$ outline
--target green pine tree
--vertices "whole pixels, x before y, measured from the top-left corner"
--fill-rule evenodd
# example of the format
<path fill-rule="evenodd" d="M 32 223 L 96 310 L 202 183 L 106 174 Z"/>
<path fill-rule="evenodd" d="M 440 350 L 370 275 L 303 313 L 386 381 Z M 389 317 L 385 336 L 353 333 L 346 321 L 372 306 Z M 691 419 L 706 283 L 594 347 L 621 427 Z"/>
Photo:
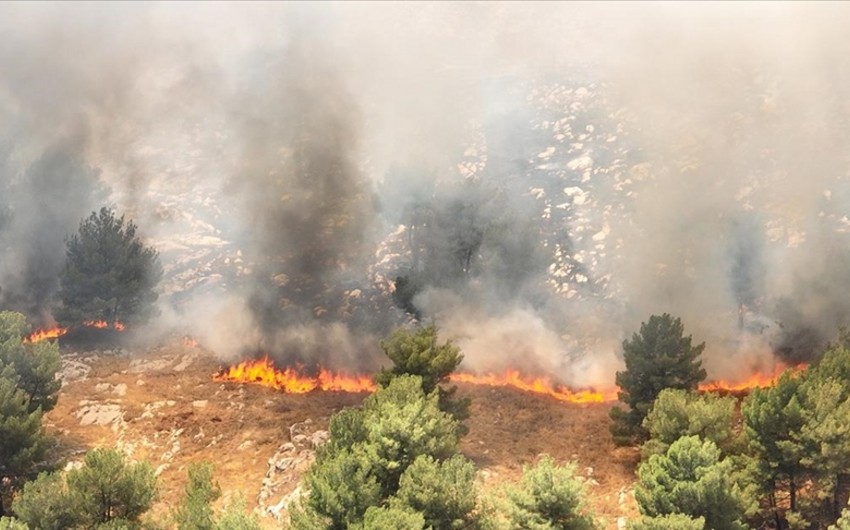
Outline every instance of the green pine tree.
<path fill-rule="evenodd" d="M 702 440 L 697 436 L 686 436 L 674 442 L 664 455 L 653 455 L 637 469 L 639 483 L 635 489 L 635 496 L 642 514 L 653 517 L 676 514 L 684 514 L 693 518 L 703 517 L 707 528 L 715 530 L 743 530 L 747 527 L 741 522 L 746 510 L 741 490 L 733 478 L 733 466 L 730 459 L 721 459 L 721 450 L 710 440 Z"/>
<path fill-rule="evenodd" d="M 625 370 L 616 374 L 616 383 L 620 387 L 619 400 L 628 406 L 628 410 L 613 408 L 610 413 L 613 421 L 611 429 L 615 442 L 622 446 L 647 439 L 647 434 L 641 426 L 653 403 L 662 390 L 669 388 L 696 390 L 697 384 L 707 376 L 699 358 L 705 346 L 704 342 L 692 347 L 692 336 L 684 337 L 684 329 L 680 320 L 665 313 L 660 316 L 654 315 L 646 322 L 641 324 L 640 332 L 633 334 L 632 338 L 623 342 Z"/>

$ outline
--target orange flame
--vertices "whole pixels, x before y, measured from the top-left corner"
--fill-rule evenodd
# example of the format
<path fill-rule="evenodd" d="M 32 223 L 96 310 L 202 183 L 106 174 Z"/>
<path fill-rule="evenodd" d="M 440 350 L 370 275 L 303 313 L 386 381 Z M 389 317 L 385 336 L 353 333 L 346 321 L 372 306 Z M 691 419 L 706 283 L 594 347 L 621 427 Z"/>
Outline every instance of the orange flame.
<path fill-rule="evenodd" d="M 109 324 L 106 320 L 89 320 L 82 322 L 83 326 L 100 329 L 105 329 L 111 326 Z M 127 328 L 123 323 L 119 321 L 115 321 L 112 326 L 115 330 L 119 331 L 123 331 Z"/>
<path fill-rule="evenodd" d="M 55 327 L 48 329 L 38 329 L 25 338 L 23 342 L 32 344 L 46 340 L 56 339 L 64 335 L 68 332 L 68 328 L 60 327 Z"/>
<path fill-rule="evenodd" d="M 353 392 L 371 392 L 375 390 L 376 386 L 371 377 L 360 375 L 350 376 L 321 369 L 316 377 L 301 374 L 297 368 L 276 369 L 267 356 L 259 360 L 245 361 L 220 372 L 212 377 L 216 381 L 222 381 L 242 383 L 254 383 L 282 390 L 287 393 L 302 394 L 315 390 Z"/>
<path fill-rule="evenodd" d="M 798 373 L 808 368 L 805 363 L 790 367 L 781 363 L 778 363 L 771 374 L 755 372 L 743 379 L 738 381 L 717 380 L 701 383 L 698 388 L 701 392 L 743 392 L 750 391 L 755 388 L 763 388 L 772 386 L 776 384 L 783 372 L 787 369 L 791 369 L 794 374 Z"/>
<path fill-rule="evenodd" d="M 348 375 L 321 368 L 317 376 L 304 375 L 296 368 L 277 369 L 267 356 L 258 360 L 244 361 L 213 375 L 213 379 L 220 382 L 253 383 L 297 394 L 307 393 L 316 390 L 351 392 L 372 392 L 377 388 L 371 377 L 364 375 Z M 448 378 L 451 382 L 494 387 L 508 387 L 548 396 L 559 401 L 580 404 L 611 402 L 617 400 L 617 388 L 601 390 L 589 389 L 576 390 L 554 383 L 546 377 L 533 377 L 521 375 L 518 370 L 509 369 L 501 374 L 492 373 L 478 374 L 461 372 L 453 373 Z M 778 365 L 774 373 L 770 375 L 755 373 L 743 380 L 733 382 L 718 380 L 699 384 L 699 390 L 705 392 L 745 392 L 757 387 L 766 387 L 775 384 L 786 366 Z M 791 368 L 796 372 L 806 369 L 806 365 L 799 365 Z"/>
<path fill-rule="evenodd" d="M 468 373 L 454 373 L 449 376 L 449 381 L 479 385 L 499 387 L 510 387 L 525 391 L 546 395 L 560 401 L 582 404 L 591 403 L 600 403 L 617 399 L 617 390 L 599 391 L 589 389 L 583 390 L 572 390 L 564 386 L 554 384 L 548 379 L 544 377 L 524 377 L 516 370 L 510 369 L 501 374 L 488 373 L 480 375 Z"/>

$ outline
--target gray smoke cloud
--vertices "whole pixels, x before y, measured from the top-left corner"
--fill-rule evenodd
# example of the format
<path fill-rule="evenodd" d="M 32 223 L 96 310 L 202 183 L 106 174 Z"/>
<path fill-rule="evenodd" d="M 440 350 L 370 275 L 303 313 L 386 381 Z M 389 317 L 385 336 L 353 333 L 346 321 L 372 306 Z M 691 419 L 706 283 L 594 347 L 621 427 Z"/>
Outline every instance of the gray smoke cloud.
<path fill-rule="evenodd" d="M 468 369 L 497 370 L 514 366 L 577 386 L 612 384 L 621 342 L 654 312 L 679 315 L 696 341 L 707 341 L 707 365 L 713 377 L 810 358 L 850 317 L 842 289 L 848 285 L 848 107 L 843 98 L 850 81 L 850 50 L 841 32 L 848 8 L 840 4 L 464 3 L 132 4 L 13 4 L 0 7 L 0 130 L 3 214 L 0 218 L 2 304 L 25 308 L 35 317 L 49 309 L 64 238 L 87 212 L 106 202 L 129 215 L 161 253 L 166 269 L 161 330 L 191 333 L 226 360 L 267 350 L 283 361 L 371 369 L 380 363 L 377 339 L 412 317 L 393 303 L 393 281 L 401 275 L 409 281 L 406 307 L 463 348 Z"/>

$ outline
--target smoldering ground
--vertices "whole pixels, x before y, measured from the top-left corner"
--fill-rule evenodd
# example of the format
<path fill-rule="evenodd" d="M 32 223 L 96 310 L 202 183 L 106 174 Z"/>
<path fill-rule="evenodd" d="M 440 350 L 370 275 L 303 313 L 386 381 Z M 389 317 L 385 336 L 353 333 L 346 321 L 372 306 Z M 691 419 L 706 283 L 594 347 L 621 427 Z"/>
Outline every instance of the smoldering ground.
<path fill-rule="evenodd" d="M 848 49 L 840 25 L 848 8 L 839 4 L 536 4 L 482 3 L 318 4 L 156 4 L 95 8 L 92 4 L 3 6 L 0 100 L 8 155 L 3 171 L 4 204 L 2 283 L 5 305 L 13 291 L 32 316 L 49 309 L 52 279 L 32 264 L 61 264 L 61 242 L 87 212 L 105 201 L 128 214 L 161 250 L 168 271 L 160 326 L 197 334 L 203 343 L 228 358 L 264 348 L 292 360 L 370 368 L 378 362 L 377 339 L 410 317 L 393 304 L 388 286 L 396 276 L 416 276 L 412 307 L 464 348 L 471 370 L 519 365 L 577 385 L 611 385 L 620 342 L 651 314 L 665 311 L 682 317 L 687 330 L 706 345 L 707 368 L 717 377 L 733 366 L 807 359 L 846 322 L 847 177 Z M 80 170 L 60 170 L 47 187 L 26 169 L 57 150 Z M 86 190 L 109 189 L 105 199 Z"/>

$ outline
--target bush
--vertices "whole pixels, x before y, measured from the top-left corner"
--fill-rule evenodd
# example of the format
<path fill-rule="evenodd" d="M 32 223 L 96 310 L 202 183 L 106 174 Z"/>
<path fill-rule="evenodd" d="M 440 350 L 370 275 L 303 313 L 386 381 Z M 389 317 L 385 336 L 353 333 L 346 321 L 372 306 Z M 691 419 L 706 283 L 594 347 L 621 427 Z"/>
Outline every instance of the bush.
<path fill-rule="evenodd" d="M 576 476 L 576 465 L 572 463 L 562 466 L 556 465 L 551 457 L 545 456 L 533 467 L 524 469 L 523 475 L 518 486 L 510 487 L 506 491 L 508 503 L 506 513 L 511 529 L 522 530 L 590 530 L 598 527 L 586 506 L 586 495 L 584 482 Z"/>
<path fill-rule="evenodd" d="M 29 530 L 29 527 L 24 523 L 16 519 L 7 517 L 0 517 L 0 530 Z"/>
<path fill-rule="evenodd" d="M 661 391 L 667 388 L 695 390 L 699 382 L 707 376 L 698 359 L 704 348 L 704 343 L 692 347 L 691 336 L 684 337 L 684 329 L 680 320 L 665 313 L 660 316 L 654 315 L 646 322 L 641 324 L 639 333 L 633 334 L 632 338 L 623 342 L 625 371 L 616 373 L 616 383 L 620 387 L 619 400 L 628 406 L 628 411 L 617 408 L 611 409 L 612 424 L 611 431 L 617 445 L 626 445 L 647 439 L 647 434 L 642 427 L 643 421 Z"/>
<path fill-rule="evenodd" d="M 111 324 L 117 321 L 127 322 L 144 321 L 155 313 L 154 304 L 157 298 L 155 289 L 163 274 L 156 251 L 144 245 L 136 235 L 137 226 L 130 221 L 125 226 L 124 217 L 116 218 L 114 212 L 103 207 L 99 213 L 92 212 L 90 217 L 82 221 L 77 234 L 73 235 L 66 243 L 66 262 L 60 277 L 61 286 L 59 294 L 63 305 L 55 312 L 61 323 L 68 325 L 77 325 L 87 320 L 103 320 Z"/>
<path fill-rule="evenodd" d="M 0 373 L 15 381 L 20 389 L 29 395 L 31 412 L 40 407 L 43 412 L 51 410 L 56 404 L 61 383 L 56 377 L 61 365 L 57 342 L 45 341 L 33 344 L 25 344 L 24 339 L 29 335 L 30 329 L 23 314 L 4 311 L 0 314 Z"/>
<path fill-rule="evenodd" d="M 379 507 L 373 506 L 368 509 L 365 514 L 362 523 L 352 526 L 351 529 L 362 530 L 423 530 L 427 528 L 423 514 L 397 507 Z"/>
<path fill-rule="evenodd" d="M 259 520 L 255 515 L 247 513 L 245 503 L 242 499 L 238 499 L 226 507 L 223 513 L 214 526 L 214 530 L 263 530 Z"/>

